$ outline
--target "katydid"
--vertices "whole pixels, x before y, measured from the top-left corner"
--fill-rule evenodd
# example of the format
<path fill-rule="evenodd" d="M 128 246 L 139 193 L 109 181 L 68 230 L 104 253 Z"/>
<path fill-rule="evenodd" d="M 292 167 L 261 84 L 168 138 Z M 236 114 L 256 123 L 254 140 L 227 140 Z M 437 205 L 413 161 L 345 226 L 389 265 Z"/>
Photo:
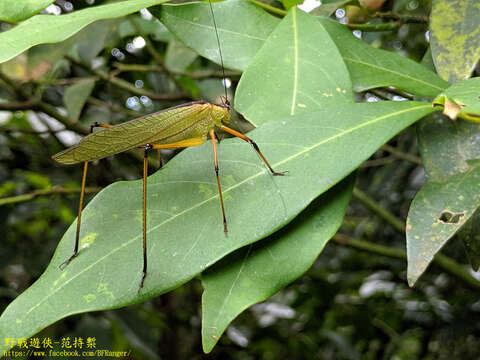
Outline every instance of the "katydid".
<path fill-rule="evenodd" d="M 112 126 L 96 123 L 90 127 L 92 132 L 94 127 L 101 127 L 105 129 L 86 136 L 77 144 L 51 157 L 61 164 L 69 164 L 84 163 L 74 250 L 72 255 L 61 265 L 68 265 L 78 254 L 81 218 L 88 162 L 100 159 L 135 148 L 144 148 L 143 175 L 143 267 L 139 288 L 139 292 L 142 287 L 147 273 L 146 232 L 146 227 L 148 152 L 153 149 L 173 149 L 201 145 L 210 137 L 213 145 L 214 164 L 225 233 L 227 232 L 227 224 L 219 175 L 218 160 L 214 128 L 216 127 L 241 139 L 251 144 L 273 175 L 284 175 L 284 172 L 275 172 L 254 141 L 246 136 L 224 125 L 229 122 L 230 116 L 228 103 L 217 105 L 202 101 L 197 101 L 173 107 L 120 124 Z"/>
<path fill-rule="evenodd" d="M 197 101 L 176 106 L 120 124 L 111 126 L 97 123 L 91 126 L 90 133 L 77 144 L 51 157 L 61 164 L 69 164 L 84 163 L 74 249 L 73 253 L 60 267 L 66 266 L 78 255 L 80 234 L 81 219 L 87 171 L 89 162 L 100 159 L 136 148 L 144 148 L 143 167 L 143 215 L 142 219 L 143 241 L 143 269 L 138 291 L 142 289 L 147 272 L 147 253 L 146 249 L 147 233 L 146 225 L 147 209 L 147 192 L 148 154 L 150 150 L 182 148 L 201 145 L 210 137 L 212 141 L 214 157 L 214 164 L 225 233 L 227 233 L 227 223 L 219 174 L 218 160 L 216 144 L 215 128 L 222 130 L 251 144 L 273 175 L 284 175 L 284 172 L 275 172 L 254 141 L 242 134 L 226 126 L 230 119 L 230 106 L 227 99 L 225 86 L 225 97 L 220 105 L 216 105 L 203 101 Z M 224 72 L 223 60 L 213 9 L 210 3 L 212 18 L 217 40 L 222 67 Z M 99 131 L 93 132 L 94 127 L 104 128 Z"/>

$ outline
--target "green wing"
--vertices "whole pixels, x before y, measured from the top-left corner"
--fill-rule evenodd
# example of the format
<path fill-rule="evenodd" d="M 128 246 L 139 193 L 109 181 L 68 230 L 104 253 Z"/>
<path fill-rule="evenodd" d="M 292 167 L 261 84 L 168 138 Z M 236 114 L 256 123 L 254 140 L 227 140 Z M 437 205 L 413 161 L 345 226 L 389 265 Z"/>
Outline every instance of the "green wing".
<path fill-rule="evenodd" d="M 61 164 L 72 164 L 100 159 L 150 143 L 161 144 L 166 144 L 192 137 L 199 137 L 207 135 L 198 132 L 204 132 L 202 123 L 211 122 L 209 109 L 211 104 L 204 102 L 193 102 L 166 109 L 156 113 L 151 114 L 96 132 L 85 137 L 77 144 L 51 157 Z"/>

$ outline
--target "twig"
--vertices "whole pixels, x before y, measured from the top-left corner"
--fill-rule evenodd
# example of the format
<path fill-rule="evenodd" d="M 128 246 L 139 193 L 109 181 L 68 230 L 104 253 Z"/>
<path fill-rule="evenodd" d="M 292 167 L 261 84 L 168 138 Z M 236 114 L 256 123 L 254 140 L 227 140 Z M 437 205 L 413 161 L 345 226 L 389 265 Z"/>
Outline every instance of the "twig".
<path fill-rule="evenodd" d="M 33 108 L 38 103 L 39 99 L 37 98 L 31 98 L 27 100 L 22 102 L 14 102 L 0 103 L 0 110 L 11 111 L 23 110 L 27 110 Z"/>
<path fill-rule="evenodd" d="M 28 129 L 25 129 L 11 128 L 7 126 L 0 126 L 0 132 L 9 133 L 22 133 L 35 135 L 50 134 L 65 131 L 65 129 L 53 130 L 44 130 L 40 131 Z"/>
<path fill-rule="evenodd" d="M 381 218 L 387 222 L 400 232 L 405 232 L 405 227 L 404 222 L 397 218 L 387 210 L 381 206 L 372 198 L 362 191 L 355 187 L 353 191 L 353 196 L 369 209 Z"/>
<path fill-rule="evenodd" d="M 156 65 L 132 64 L 124 64 L 116 62 L 112 64 L 118 69 L 113 73 L 117 74 L 124 71 L 154 72 L 161 72 L 164 70 L 162 68 Z M 223 73 L 220 71 L 195 71 L 191 72 L 185 71 L 180 71 L 170 70 L 171 73 L 177 75 L 181 75 L 189 77 L 193 79 L 216 78 L 223 78 Z M 228 77 L 240 77 L 242 72 L 234 71 L 230 71 L 226 70 L 224 74 Z"/>
<path fill-rule="evenodd" d="M 82 134 L 88 134 L 88 130 L 84 127 L 77 123 L 72 122 L 69 118 L 59 113 L 55 107 L 38 99 L 31 109 L 34 110 L 39 110 L 52 117 L 56 119 L 60 122 L 69 130 Z M 32 101 L 37 98 L 31 96 L 30 94 L 23 89 L 7 76 L 4 73 L 0 72 L 0 79 L 6 83 L 19 97 L 27 101 Z"/>
<path fill-rule="evenodd" d="M 403 24 L 399 21 L 395 22 L 376 24 L 346 24 L 347 27 L 352 30 L 359 30 L 367 32 L 373 32 L 392 31 L 396 30 Z"/>
<path fill-rule="evenodd" d="M 395 157 L 399 159 L 406 160 L 418 165 L 423 165 L 421 158 L 418 157 L 414 155 L 403 152 L 387 144 L 384 144 L 381 149 L 386 151 L 390 153 Z"/>
<path fill-rule="evenodd" d="M 421 24 L 428 23 L 428 16 L 420 16 L 404 14 L 399 14 L 391 12 L 376 12 L 374 16 L 375 17 L 387 20 L 398 20 L 404 23 L 419 23 Z"/>
<path fill-rule="evenodd" d="M 81 189 L 77 188 L 70 189 L 61 187 L 54 187 L 50 189 L 46 189 L 36 190 L 32 192 L 25 194 L 9 197 L 0 198 L 0 206 L 10 204 L 22 202 L 29 201 L 39 196 L 46 196 L 56 194 L 60 194 L 79 193 Z M 98 192 L 102 189 L 98 187 L 86 187 L 85 190 L 86 193 L 93 193 Z"/>

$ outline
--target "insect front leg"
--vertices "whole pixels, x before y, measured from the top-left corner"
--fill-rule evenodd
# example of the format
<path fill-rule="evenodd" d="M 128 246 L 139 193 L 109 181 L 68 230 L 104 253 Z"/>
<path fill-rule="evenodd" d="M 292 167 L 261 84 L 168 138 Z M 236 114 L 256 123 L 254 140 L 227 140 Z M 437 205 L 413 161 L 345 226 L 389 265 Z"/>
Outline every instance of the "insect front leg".
<path fill-rule="evenodd" d="M 273 169 L 260 150 L 258 146 L 253 140 L 241 133 L 226 126 L 222 125 L 220 129 L 233 135 L 251 144 L 257 153 L 266 165 L 272 174 L 272 175 L 277 176 L 282 176 L 289 171 L 277 172 L 273 170 Z"/>

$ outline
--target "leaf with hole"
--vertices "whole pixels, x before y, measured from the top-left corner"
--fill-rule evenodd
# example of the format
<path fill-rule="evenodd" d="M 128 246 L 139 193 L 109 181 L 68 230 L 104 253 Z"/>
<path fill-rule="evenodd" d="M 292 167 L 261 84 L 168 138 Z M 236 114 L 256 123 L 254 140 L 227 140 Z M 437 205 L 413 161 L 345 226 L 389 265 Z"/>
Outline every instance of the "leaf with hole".
<path fill-rule="evenodd" d="M 462 227 L 480 206 L 480 161 L 469 162 L 470 168 L 466 171 L 453 176 L 443 182 L 430 181 L 423 186 L 413 200 L 408 214 L 406 232 L 407 236 L 408 282 L 412 287 L 426 269 L 436 254 L 451 237 Z"/>

